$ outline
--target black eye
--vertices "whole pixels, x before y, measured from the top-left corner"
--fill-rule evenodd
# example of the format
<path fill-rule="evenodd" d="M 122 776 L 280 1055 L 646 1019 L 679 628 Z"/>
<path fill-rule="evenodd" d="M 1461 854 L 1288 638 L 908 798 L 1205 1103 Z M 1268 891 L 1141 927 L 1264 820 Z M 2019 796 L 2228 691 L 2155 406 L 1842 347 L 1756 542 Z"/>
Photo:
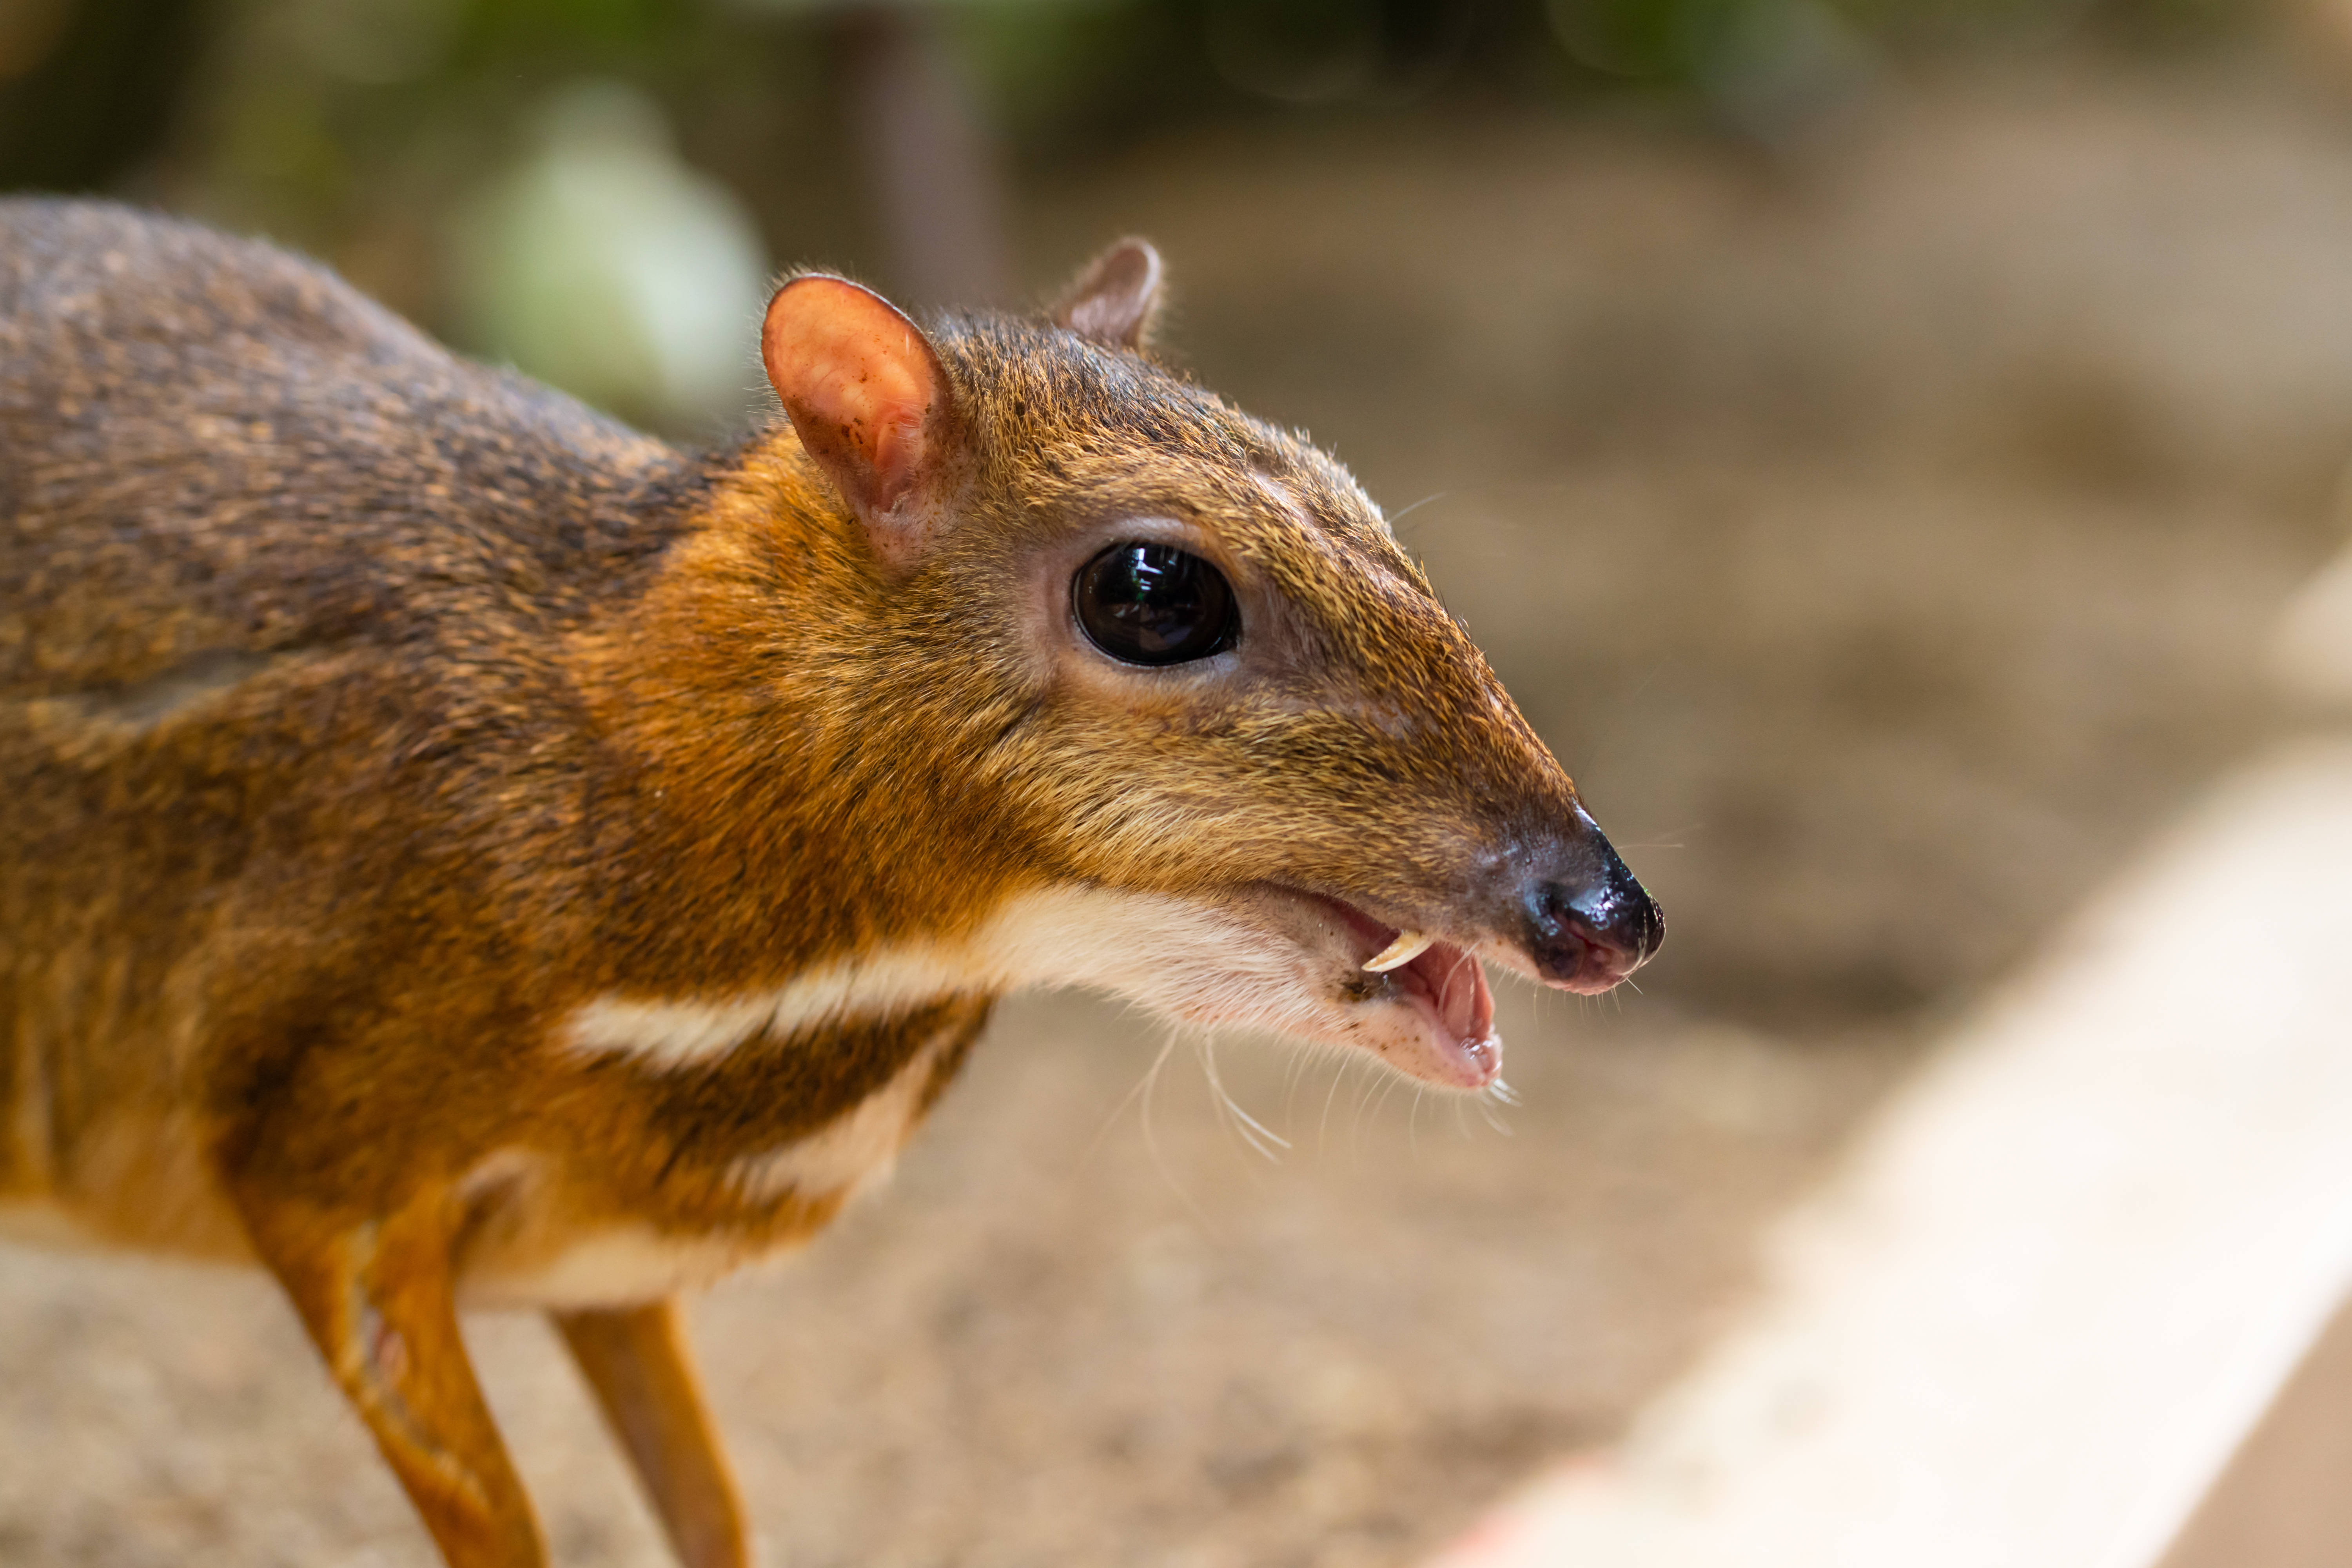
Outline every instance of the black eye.
<path fill-rule="evenodd" d="M 1073 603 L 1078 620 L 1094 645 L 1114 658 L 1138 665 L 1162 666 L 1202 658 L 1232 647 L 1239 635 L 1240 619 L 1230 585 L 1218 568 L 1198 556 L 1168 545 L 1128 542 L 1104 550 L 1077 573 L 1073 584 Z"/>

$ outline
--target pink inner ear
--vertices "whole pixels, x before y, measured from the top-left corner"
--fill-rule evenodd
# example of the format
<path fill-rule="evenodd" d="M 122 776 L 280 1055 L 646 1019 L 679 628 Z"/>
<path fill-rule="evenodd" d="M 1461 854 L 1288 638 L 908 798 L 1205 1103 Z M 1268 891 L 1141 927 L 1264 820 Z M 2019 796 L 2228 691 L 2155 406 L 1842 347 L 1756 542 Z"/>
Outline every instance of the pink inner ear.
<path fill-rule="evenodd" d="M 770 304 L 762 334 L 762 353 L 769 377 L 804 445 L 827 470 L 854 507 L 871 522 L 920 487 L 934 452 L 937 416 L 945 405 L 945 378 L 933 351 L 909 321 L 884 300 L 861 287 L 835 278 L 810 275 L 787 283 Z"/>

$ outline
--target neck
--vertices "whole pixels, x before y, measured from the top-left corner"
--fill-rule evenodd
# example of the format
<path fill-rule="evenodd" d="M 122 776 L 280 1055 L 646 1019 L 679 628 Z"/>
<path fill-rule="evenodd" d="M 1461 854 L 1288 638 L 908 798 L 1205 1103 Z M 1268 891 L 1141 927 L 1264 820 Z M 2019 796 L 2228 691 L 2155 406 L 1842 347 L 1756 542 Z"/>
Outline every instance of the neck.
<path fill-rule="evenodd" d="M 1025 879 L 1009 853 L 1003 811 L 970 775 L 984 705 L 964 702 L 960 715 L 942 708 L 952 682 L 916 667 L 920 651 L 899 633 L 855 523 L 782 426 L 709 468 L 706 485 L 643 591 L 616 604 L 572 641 L 570 664 L 597 743 L 594 813 L 597 944 L 620 953 L 607 985 L 661 994 L 692 973 L 710 994 L 763 992 L 818 967 L 846 964 L 912 943 L 951 943 L 976 929 Z"/>

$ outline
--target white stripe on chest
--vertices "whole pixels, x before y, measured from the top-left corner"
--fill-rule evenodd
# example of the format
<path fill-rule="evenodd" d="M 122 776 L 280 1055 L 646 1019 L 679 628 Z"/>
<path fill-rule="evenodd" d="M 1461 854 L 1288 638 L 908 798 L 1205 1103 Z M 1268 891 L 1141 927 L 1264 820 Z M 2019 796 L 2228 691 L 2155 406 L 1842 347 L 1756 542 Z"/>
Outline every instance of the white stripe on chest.
<path fill-rule="evenodd" d="M 951 1043 L 951 1029 L 934 1037 L 894 1075 L 887 1084 L 818 1131 L 772 1151 L 737 1159 L 726 1169 L 724 1180 L 747 1201 L 762 1205 L 792 1193 L 820 1197 L 854 1189 L 887 1175 L 898 1152 L 912 1131 L 921 1101 L 941 1052 Z"/>
<path fill-rule="evenodd" d="M 1076 985 L 1104 990 L 1179 1017 L 1231 1021 L 1249 1000 L 1296 988 L 1297 949 L 1234 914 L 1182 899 L 1070 886 L 1021 895 L 967 939 L 908 942 L 817 968 L 769 993 L 721 997 L 657 998 L 609 995 L 585 1005 L 567 1019 L 556 1037 L 576 1052 L 627 1056 L 656 1069 L 680 1069 L 718 1059 L 755 1037 L 786 1037 L 824 1025 L 904 1011 L 952 994 L 994 994 L 1043 986 Z M 1281 1028 L 1288 1020 L 1270 1015 L 1259 1021 Z"/>
<path fill-rule="evenodd" d="M 738 1268 L 793 1241 L 751 1246 L 724 1233 L 665 1233 L 642 1221 L 626 1221 L 580 1234 L 520 1267 L 494 1256 L 477 1260 L 461 1282 L 461 1298 L 468 1305 L 571 1310 L 640 1302 L 712 1284 Z M 746 1204 L 757 1207 L 793 1195 L 814 1202 L 847 1198 L 887 1177 L 920 1112 L 922 1098 L 942 1053 L 956 1045 L 961 1024 L 940 1030 L 898 1069 L 885 1085 L 835 1120 L 793 1141 L 731 1162 L 722 1178 Z"/>

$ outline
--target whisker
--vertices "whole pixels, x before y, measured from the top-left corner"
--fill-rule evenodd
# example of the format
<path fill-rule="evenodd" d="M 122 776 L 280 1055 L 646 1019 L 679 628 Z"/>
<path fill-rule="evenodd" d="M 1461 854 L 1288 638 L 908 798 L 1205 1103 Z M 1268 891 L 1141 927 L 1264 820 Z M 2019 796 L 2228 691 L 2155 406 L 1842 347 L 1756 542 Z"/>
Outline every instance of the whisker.
<path fill-rule="evenodd" d="M 1352 1063 L 1344 1056 L 1335 1063 L 1330 1085 L 1318 1125 L 1318 1156 L 1328 1148 L 1328 1131 L 1329 1116 L 1339 1089 Z"/>
<path fill-rule="evenodd" d="M 1206 1212 L 1170 1171 L 1156 1139 L 1151 1118 L 1154 1091 L 1162 1067 L 1179 1042 L 1180 1032 L 1172 1026 L 1142 1086 L 1140 1119 L 1144 1142 L 1154 1168 L 1169 1188 L 1213 1239 L 1223 1240 L 1222 1235 Z"/>
<path fill-rule="evenodd" d="M 1501 1079 L 1497 1079 L 1486 1091 L 1475 1097 L 1475 1103 L 1482 1118 L 1493 1131 L 1504 1137 L 1513 1136 L 1513 1130 L 1502 1113 L 1502 1108 L 1518 1106 L 1521 1102 L 1518 1096 Z"/>
<path fill-rule="evenodd" d="M 1376 1120 L 1389 1097 L 1392 1094 L 1402 1080 L 1399 1075 L 1391 1072 L 1382 1074 L 1378 1094 L 1372 1100 L 1370 1110 L 1372 1118 Z"/>
<path fill-rule="evenodd" d="M 1305 1048 L 1294 1048 L 1290 1053 L 1290 1058 L 1286 1075 L 1282 1115 L 1286 1129 L 1295 1127 L 1297 1119 L 1296 1105 L 1297 1094 L 1313 1059 L 1314 1053 Z"/>
<path fill-rule="evenodd" d="M 1378 1096 L 1384 1095 L 1391 1080 L 1390 1075 L 1374 1068 L 1356 1099 L 1350 1130 L 1350 1158 L 1360 1161 L 1361 1155 L 1361 1134 L 1367 1110 Z"/>
<path fill-rule="evenodd" d="M 1444 498 L 1451 492 L 1443 490 L 1432 493 L 1387 516 L 1386 521 L 1392 531 L 1396 523 L 1425 506 Z"/>
<path fill-rule="evenodd" d="M 1274 1148 L 1289 1149 L 1289 1141 L 1272 1131 L 1241 1107 L 1223 1085 L 1215 1059 L 1213 1040 L 1203 1036 L 1199 1042 L 1199 1052 L 1208 1081 L 1229 1128 L 1235 1132 L 1259 1154 L 1271 1163 L 1279 1160 Z"/>
<path fill-rule="evenodd" d="M 1582 777 L 1599 771 L 1601 760 L 1615 742 L 1626 721 L 1622 718 L 1605 724 L 1589 739 L 1583 752 L 1571 770 L 1575 776 Z M 1617 700 L 1614 708 L 1621 715 L 1630 710 L 1633 704 L 1654 681 L 1665 665 L 1662 658 L 1653 666 L 1632 689 Z"/>
<path fill-rule="evenodd" d="M 1145 1101 L 1147 1142 L 1149 1138 L 1148 1113 L 1151 1085 L 1178 1041 L 1173 1028 L 1143 1074 L 1108 1114 L 1082 1153 L 1075 1173 L 1081 1173 L 1092 1160 L 1113 1126 L 1140 1097 Z"/>

